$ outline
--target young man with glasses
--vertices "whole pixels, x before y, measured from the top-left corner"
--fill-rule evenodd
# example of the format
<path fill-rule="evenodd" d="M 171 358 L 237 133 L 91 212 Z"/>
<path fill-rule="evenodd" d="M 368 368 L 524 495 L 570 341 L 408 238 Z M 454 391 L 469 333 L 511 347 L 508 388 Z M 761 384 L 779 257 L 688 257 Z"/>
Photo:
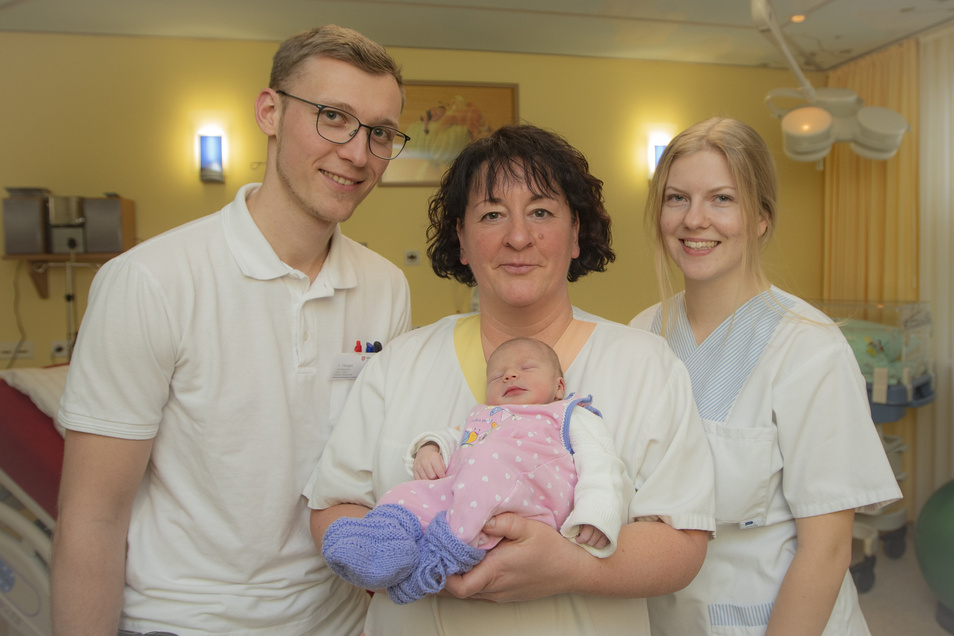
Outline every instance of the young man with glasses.
<path fill-rule="evenodd" d="M 57 634 L 117 634 L 117 629 L 185 635 L 215 633 L 286 635 L 360 633 L 368 594 L 342 582 L 323 564 L 310 538 L 308 510 L 299 494 L 324 446 L 356 373 L 353 349 L 356 340 L 386 342 L 410 328 L 408 284 L 399 269 L 341 234 L 338 224 L 351 216 L 408 138 L 396 129 L 404 98 L 400 70 L 383 48 L 352 30 L 327 26 L 291 37 L 276 52 L 269 86 L 255 100 L 256 120 L 268 139 L 264 182 L 244 186 L 226 208 L 147 241 L 104 265 L 94 281 L 61 406 L 60 420 L 68 429 L 52 570 L 54 629 Z"/>

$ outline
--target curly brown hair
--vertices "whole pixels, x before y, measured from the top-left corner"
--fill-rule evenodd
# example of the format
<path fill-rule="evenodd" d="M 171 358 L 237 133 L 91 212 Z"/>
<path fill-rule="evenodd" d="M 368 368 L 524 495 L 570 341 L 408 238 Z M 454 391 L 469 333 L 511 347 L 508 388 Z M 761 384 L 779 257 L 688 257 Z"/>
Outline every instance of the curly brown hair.
<path fill-rule="evenodd" d="M 461 263 L 457 227 L 462 222 L 471 195 L 482 187 L 490 199 L 500 185 L 510 182 L 523 182 L 536 193 L 565 198 L 575 220 L 579 221 L 579 257 L 572 260 L 566 277 L 570 283 L 590 272 L 601 272 L 616 258 L 611 246 L 611 219 L 604 206 L 601 180 L 590 174 L 587 159 L 560 135 L 534 126 L 525 124 L 501 127 L 489 136 L 471 143 L 462 151 L 442 178 L 440 188 L 430 200 L 428 214 L 430 223 L 427 232 L 427 253 L 435 273 L 442 278 L 452 278 L 469 286 L 477 284 L 470 267 Z"/>

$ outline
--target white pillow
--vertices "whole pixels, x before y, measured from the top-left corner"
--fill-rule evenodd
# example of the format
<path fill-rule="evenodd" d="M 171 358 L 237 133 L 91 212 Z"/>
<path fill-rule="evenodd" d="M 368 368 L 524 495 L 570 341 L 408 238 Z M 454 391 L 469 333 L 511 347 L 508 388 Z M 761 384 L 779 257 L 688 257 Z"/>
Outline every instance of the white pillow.
<path fill-rule="evenodd" d="M 24 368 L 0 370 L 0 377 L 13 388 L 28 396 L 34 403 L 39 410 L 54 420 L 54 424 L 62 436 L 65 432 L 56 419 L 60 398 L 65 387 L 68 365 L 61 365 L 52 367 L 40 368 Z"/>

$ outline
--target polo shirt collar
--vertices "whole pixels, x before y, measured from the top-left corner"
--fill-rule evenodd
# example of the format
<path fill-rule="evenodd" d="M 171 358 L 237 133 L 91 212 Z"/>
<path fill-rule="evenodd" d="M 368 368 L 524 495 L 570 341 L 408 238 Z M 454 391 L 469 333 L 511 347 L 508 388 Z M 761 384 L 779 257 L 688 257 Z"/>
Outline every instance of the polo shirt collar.
<path fill-rule="evenodd" d="M 293 274 L 298 271 L 281 261 L 253 220 L 247 206 L 246 200 L 261 184 L 254 183 L 246 185 L 239 189 L 234 200 L 223 209 L 223 225 L 226 239 L 231 255 L 244 275 L 259 280 L 270 280 Z M 331 240 L 330 249 L 316 282 L 320 280 L 335 289 L 346 289 L 356 286 L 357 278 L 354 265 L 339 225 L 335 227 Z"/>

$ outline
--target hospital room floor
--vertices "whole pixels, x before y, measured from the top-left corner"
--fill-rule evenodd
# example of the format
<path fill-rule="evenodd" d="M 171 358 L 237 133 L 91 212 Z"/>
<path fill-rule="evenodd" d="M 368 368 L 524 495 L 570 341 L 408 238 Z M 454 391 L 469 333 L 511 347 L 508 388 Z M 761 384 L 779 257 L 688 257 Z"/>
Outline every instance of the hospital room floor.
<path fill-rule="evenodd" d="M 899 559 L 891 559 L 885 555 L 883 549 L 879 549 L 876 558 L 874 584 L 870 590 L 859 594 L 859 600 L 872 636 L 952 636 L 935 621 L 936 599 L 920 573 L 913 541 L 913 528 L 908 524 L 906 549 Z"/>

